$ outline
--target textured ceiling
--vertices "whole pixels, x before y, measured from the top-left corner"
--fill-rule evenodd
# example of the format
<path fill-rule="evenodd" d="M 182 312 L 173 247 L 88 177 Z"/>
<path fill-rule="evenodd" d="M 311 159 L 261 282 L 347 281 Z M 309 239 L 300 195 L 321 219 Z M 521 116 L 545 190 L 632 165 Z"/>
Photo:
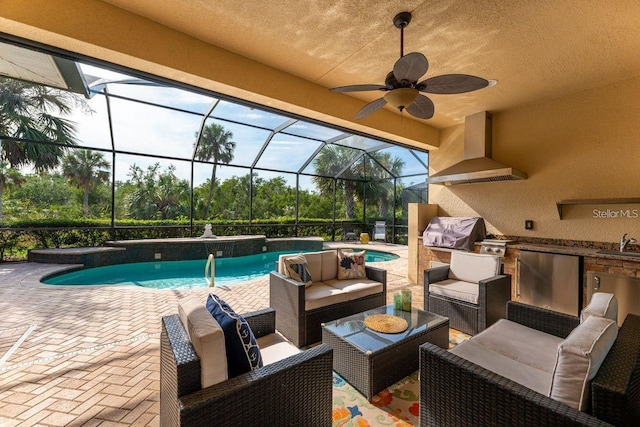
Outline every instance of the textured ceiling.
<path fill-rule="evenodd" d="M 362 0 L 358 1 L 290 0 L 244 2 L 235 0 L 103 0 L 106 2 L 212 44 L 327 87 L 366 83 L 382 83 L 400 54 L 400 31 L 393 26 L 392 17 L 400 11 L 411 11 L 414 19 L 405 30 L 405 52 L 420 51 L 426 56 L 430 64 L 426 77 L 452 73 L 465 73 L 499 81 L 497 86 L 466 94 L 452 95 L 429 95 L 435 103 L 436 115 L 425 123 L 440 128 L 463 122 L 464 116 L 483 110 L 495 112 L 558 97 L 640 75 L 640 32 L 637 28 L 640 18 L 640 0 L 562 0 L 506 1 L 500 0 L 420 1 Z M 380 97 L 379 91 L 345 95 L 369 101 Z"/>

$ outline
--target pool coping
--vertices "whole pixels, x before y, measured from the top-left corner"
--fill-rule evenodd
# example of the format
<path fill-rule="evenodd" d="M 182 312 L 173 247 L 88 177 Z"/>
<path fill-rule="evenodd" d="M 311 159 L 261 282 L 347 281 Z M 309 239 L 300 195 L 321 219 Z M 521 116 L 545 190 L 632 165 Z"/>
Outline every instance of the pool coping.
<path fill-rule="evenodd" d="M 237 236 L 222 236 L 215 238 L 177 238 L 107 241 L 104 246 L 94 247 L 68 248 L 34 249 L 28 252 L 28 262 L 52 264 L 80 264 L 86 267 L 93 267 L 138 262 L 171 261 L 202 259 L 206 259 L 210 253 L 219 258 L 237 257 L 281 250 L 297 250 L 322 250 L 325 242 L 319 237 L 273 238 L 268 239 L 263 235 L 241 235 Z"/>

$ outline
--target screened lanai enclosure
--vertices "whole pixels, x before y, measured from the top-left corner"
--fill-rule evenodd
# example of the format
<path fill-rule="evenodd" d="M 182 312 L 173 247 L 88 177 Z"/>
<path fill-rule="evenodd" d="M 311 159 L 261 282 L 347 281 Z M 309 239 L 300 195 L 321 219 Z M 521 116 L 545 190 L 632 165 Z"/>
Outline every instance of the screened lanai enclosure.
<path fill-rule="evenodd" d="M 428 153 L 339 128 L 151 76 L 21 44 L 7 40 L 0 42 L 0 93 L 3 111 L 0 126 L 0 225 L 6 236 L 28 231 L 47 246 L 97 244 L 102 239 L 201 235 L 204 223 L 211 223 L 215 234 L 264 234 L 268 237 L 319 235 L 326 239 L 340 239 L 343 222 L 350 222 L 356 232 L 370 232 L 374 221 L 386 221 L 388 241 L 404 243 L 406 234 L 406 197 L 409 191 L 413 199 L 426 200 L 425 180 L 428 172 Z"/>

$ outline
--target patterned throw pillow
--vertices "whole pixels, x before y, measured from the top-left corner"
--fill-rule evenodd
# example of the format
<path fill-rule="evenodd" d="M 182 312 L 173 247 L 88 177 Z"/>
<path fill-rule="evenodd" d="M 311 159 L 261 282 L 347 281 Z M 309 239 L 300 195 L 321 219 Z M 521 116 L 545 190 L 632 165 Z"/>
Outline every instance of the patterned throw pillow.
<path fill-rule="evenodd" d="M 359 279 L 366 278 L 365 263 L 365 251 L 357 252 L 344 252 L 340 249 L 337 251 L 338 255 L 338 280 L 351 279 Z"/>
<path fill-rule="evenodd" d="M 309 287 L 312 285 L 313 281 L 309 272 L 307 261 L 304 255 L 301 254 L 293 257 L 285 258 L 284 263 L 285 265 L 286 275 L 294 280 L 305 284 L 305 287 Z"/>
<path fill-rule="evenodd" d="M 245 319 L 240 315 L 235 313 L 228 304 L 216 295 L 210 294 L 207 300 L 206 307 L 221 327 L 224 333 L 227 361 L 228 377 L 231 378 L 261 367 L 263 366 L 261 354 L 255 337 Z"/>

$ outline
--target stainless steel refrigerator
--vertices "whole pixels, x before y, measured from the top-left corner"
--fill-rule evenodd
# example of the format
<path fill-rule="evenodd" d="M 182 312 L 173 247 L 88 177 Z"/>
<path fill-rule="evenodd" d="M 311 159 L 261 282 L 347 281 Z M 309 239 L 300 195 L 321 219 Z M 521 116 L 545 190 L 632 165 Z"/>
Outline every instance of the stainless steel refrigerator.
<path fill-rule="evenodd" d="M 518 259 L 518 280 L 516 286 L 516 299 L 521 302 L 577 316 L 581 308 L 582 290 L 581 257 L 577 256 L 537 252 L 521 250 Z"/>

